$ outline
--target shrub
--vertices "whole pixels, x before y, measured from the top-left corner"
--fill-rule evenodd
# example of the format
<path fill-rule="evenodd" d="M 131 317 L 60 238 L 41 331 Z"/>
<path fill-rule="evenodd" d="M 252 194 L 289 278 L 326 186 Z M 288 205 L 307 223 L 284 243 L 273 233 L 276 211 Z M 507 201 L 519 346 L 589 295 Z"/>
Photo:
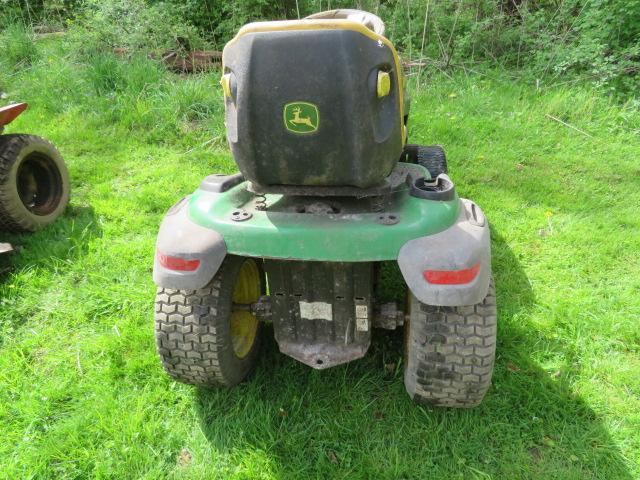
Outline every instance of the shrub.
<path fill-rule="evenodd" d="M 78 11 L 78 15 L 72 22 L 71 36 L 77 44 L 82 46 L 84 51 L 101 50 L 122 47 L 132 52 L 141 51 L 183 48 L 200 48 L 203 43 L 195 28 L 178 15 L 174 9 L 162 4 L 150 5 L 143 0 L 87 0 Z"/>

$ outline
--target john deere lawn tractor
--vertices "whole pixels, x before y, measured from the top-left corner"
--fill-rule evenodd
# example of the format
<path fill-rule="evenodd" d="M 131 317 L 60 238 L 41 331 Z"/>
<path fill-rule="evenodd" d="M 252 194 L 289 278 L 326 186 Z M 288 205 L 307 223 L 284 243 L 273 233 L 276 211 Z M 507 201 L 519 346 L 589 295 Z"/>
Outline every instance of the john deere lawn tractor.
<path fill-rule="evenodd" d="M 35 231 L 48 225 L 57 219 L 65 209 L 69 199 L 69 181 L 68 174 L 64 161 L 54 146 L 46 140 L 37 136 L 21 134 L 0 135 L 0 231 L 17 232 Z M 19 103 L 0 108 L 0 132 L 27 108 L 27 103 Z M 2 243 L 0 247 L 1 254 L 12 250 L 10 244 Z"/>
<path fill-rule="evenodd" d="M 155 329 L 159 355 L 166 372 L 181 382 L 207 387 L 230 387 L 244 380 L 257 362 L 264 322 L 271 322 L 280 351 L 316 369 L 324 369 L 363 357 L 369 348 L 374 328 L 405 329 L 404 383 L 413 401 L 435 405 L 469 408 L 480 403 L 491 382 L 496 340 L 496 305 L 491 273 L 489 227 L 478 205 L 458 197 L 441 148 L 406 145 L 408 104 L 400 58 L 384 32 L 384 23 L 374 14 L 353 10 L 338 10 L 317 14 L 302 20 L 251 23 L 243 27 L 224 49 L 222 84 L 228 140 L 240 174 L 206 176 L 196 191 L 170 208 L 159 229 L 153 279 L 158 286 L 155 308 Z M 402 287 L 392 302 L 380 293 L 395 269 Z"/>

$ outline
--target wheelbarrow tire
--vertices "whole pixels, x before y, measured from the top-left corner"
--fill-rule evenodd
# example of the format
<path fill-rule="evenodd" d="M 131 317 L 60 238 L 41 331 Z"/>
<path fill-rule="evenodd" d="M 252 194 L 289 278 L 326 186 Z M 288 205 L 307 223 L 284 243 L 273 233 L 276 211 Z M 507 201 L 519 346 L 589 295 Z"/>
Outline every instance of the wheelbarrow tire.
<path fill-rule="evenodd" d="M 497 313 L 494 283 L 492 279 L 487 296 L 477 305 L 450 307 L 438 307 L 424 304 L 410 294 L 410 305 L 409 326 L 405 325 L 405 366 L 404 379 L 406 390 L 416 403 L 437 406 L 470 408 L 480 404 L 490 386 L 495 357 L 497 322 Z"/>
<path fill-rule="evenodd" d="M 258 260 L 235 256 L 227 256 L 220 268 L 208 285 L 198 290 L 178 290 L 161 288 L 157 290 L 155 305 L 155 333 L 157 349 L 162 364 L 167 373 L 176 380 L 185 383 L 205 387 L 231 387 L 245 379 L 253 369 L 257 361 L 262 333 L 260 322 L 247 311 L 237 313 L 234 299 L 237 294 L 237 286 L 249 261 L 254 274 L 258 276 L 259 285 L 253 288 L 253 300 L 257 300 L 264 291 L 264 274 Z M 240 351 L 234 343 L 235 320 L 237 316 L 250 315 L 256 326 L 250 343 Z"/>
<path fill-rule="evenodd" d="M 417 163 L 428 170 L 432 178 L 435 178 L 439 175 L 448 173 L 448 169 L 446 157 L 444 149 L 438 145 L 433 145 L 431 146 L 419 146 L 417 154 Z"/>
<path fill-rule="evenodd" d="M 68 172 L 65 163 L 57 149 L 48 141 L 36 136 L 20 134 L 0 135 L 0 230 L 13 232 L 36 231 L 54 222 L 63 212 L 69 200 L 70 185 Z"/>

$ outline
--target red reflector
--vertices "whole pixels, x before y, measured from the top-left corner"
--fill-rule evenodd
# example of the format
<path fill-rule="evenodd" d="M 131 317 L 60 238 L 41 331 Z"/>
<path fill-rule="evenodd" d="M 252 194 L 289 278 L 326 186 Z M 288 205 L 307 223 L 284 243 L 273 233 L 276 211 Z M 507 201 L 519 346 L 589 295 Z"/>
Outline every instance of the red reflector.
<path fill-rule="evenodd" d="M 427 270 L 422 273 L 426 281 L 433 284 L 444 284 L 453 285 L 469 283 L 474 280 L 478 273 L 480 268 L 480 262 L 479 262 L 470 268 L 461 270 Z"/>
<path fill-rule="evenodd" d="M 177 257 L 170 256 L 159 253 L 158 258 L 160 263 L 163 267 L 171 270 L 182 271 L 194 271 L 198 268 L 200 264 L 200 260 L 195 259 L 189 260 Z"/>
<path fill-rule="evenodd" d="M 0 108 L 0 126 L 3 126 L 9 124 L 27 108 L 27 103 L 20 103 L 18 104 L 14 104 L 3 107 Z"/>

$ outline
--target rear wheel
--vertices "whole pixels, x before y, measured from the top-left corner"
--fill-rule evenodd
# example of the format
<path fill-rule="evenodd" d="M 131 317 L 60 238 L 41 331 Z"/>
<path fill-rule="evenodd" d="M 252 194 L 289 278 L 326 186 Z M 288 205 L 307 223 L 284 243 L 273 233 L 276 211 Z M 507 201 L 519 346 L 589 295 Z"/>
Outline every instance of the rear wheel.
<path fill-rule="evenodd" d="M 419 146 L 417 153 L 417 163 L 428 170 L 432 178 L 435 178 L 439 175 L 448 173 L 448 168 L 444 149 L 438 145 L 431 146 Z"/>
<path fill-rule="evenodd" d="M 405 388 L 415 402 L 435 406 L 462 407 L 473 407 L 479 405 L 490 386 L 495 356 L 497 320 L 497 313 L 493 280 L 483 301 L 475 305 L 452 307 L 437 307 L 424 304 L 410 294 L 410 306 L 409 325 L 405 325 L 406 332 L 405 343 Z"/>
<path fill-rule="evenodd" d="M 157 349 L 163 366 L 170 376 L 181 382 L 195 385 L 213 387 L 229 387 L 238 384 L 250 373 L 256 364 L 261 337 L 261 326 L 257 318 L 249 311 L 249 305 L 258 301 L 264 290 L 264 274 L 258 262 L 251 258 L 228 256 L 210 283 L 200 290 L 177 290 L 158 288 L 155 305 L 155 329 Z"/>
<path fill-rule="evenodd" d="M 39 137 L 28 135 L 2 135 L 0 139 L 0 229 L 8 231 L 35 231 L 55 221 L 64 210 L 69 200 L 69 179 L 67 170 L 63 160 L 59 153 L 51 143 Z"/>

